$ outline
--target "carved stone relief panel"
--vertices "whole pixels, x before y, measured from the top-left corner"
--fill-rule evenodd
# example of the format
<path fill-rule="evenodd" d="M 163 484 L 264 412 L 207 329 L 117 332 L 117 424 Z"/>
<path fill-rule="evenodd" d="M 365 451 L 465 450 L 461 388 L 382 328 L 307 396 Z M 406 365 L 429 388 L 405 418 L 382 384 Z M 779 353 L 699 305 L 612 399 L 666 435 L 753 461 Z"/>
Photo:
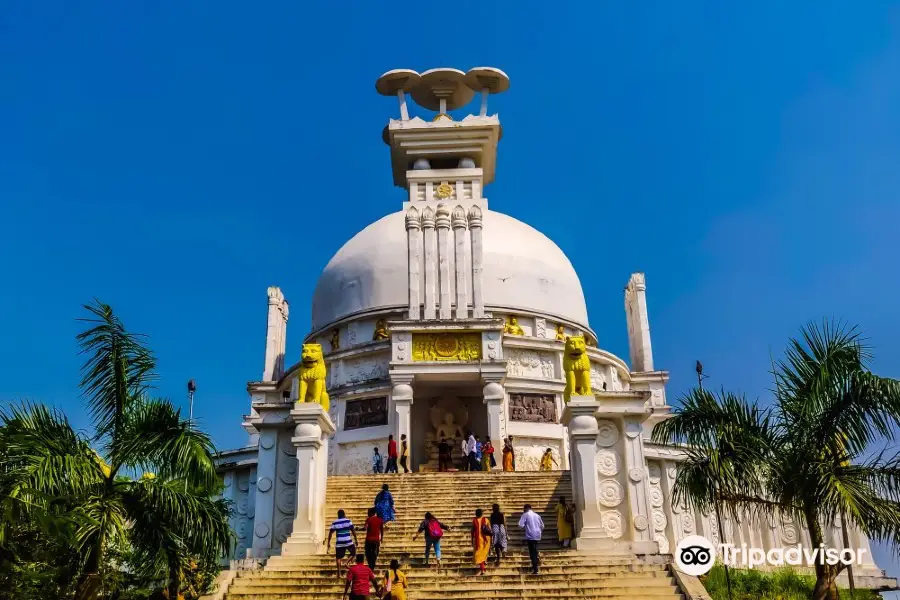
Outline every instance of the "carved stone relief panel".
<path fill-rule="evenodd" d="M 546 338 L 546 319 L 539 317 L 535 319 L 535 336 L 541 338 Z"/>
<path fill-rule="evenodd" d="M 388 425 L 388 420 L 387 397 L 379 397 L 346 401 L 344 421 L 344 431 L 369 427 Z"/>
<path fill-rule="evenodd" d="M 381 454 L 386 456 L 387 452 L 387 439 L 380 439 L 349 444 L 342 444 L 338 472 L 341 475 L 359 475 L 372 473 L 372 466 L 373 448 L 378 447 Z M 386 465 L 386 458 L 382 460 Z"/>
<path fill-rule="evenodd" d="M 557 439 L 553 439 L 518 437 L 514 436 L 513 443 L 515 451 L 516 471 L 539 471 L 541 459 L 547 448 L 551 448 L 553 458 L 555 462 L 552 469 L 559 470 L 561 462 L 561 440 Z"/>
<path fill-rule="evenodd" d="M 595 363 L 591 363 L 590 375 L 592 390 L 599 391 L 606 390 L 608 385 L 607 383 L 606 370 L 605 366 Z"/>
<path fill-rule="evenodd" d="M 543 379 L 555 379 L 554 357 L 552 353 L 516 348 L 508 348 L 504 350 L 507 361 L 507 371 L 511 376 L 538 378 Z"/>
<path fill-rule="evenodd" d="M 535 423 L 558 423 L 556 397 L 551 394 L 509 393 L 509 400 L 510 420 Z"/>
<path fill-rule="evenodd" d="M 339 376 L 335 379 L 335 385 L 353 385 L 361 383 L 386 379 L 388 376 L 388 369 L 387 354 L 382 357 L 367 357 L 343 360 L 342 363 Z"/>
<path fill-rule="evenodd" d="M 426 334 L 413 334 L 412 345 L 412 361 L 453 361 L 462 362 L 481 360 L 482 343 L 481 334 L 477 333 L 446 333 Z"/>

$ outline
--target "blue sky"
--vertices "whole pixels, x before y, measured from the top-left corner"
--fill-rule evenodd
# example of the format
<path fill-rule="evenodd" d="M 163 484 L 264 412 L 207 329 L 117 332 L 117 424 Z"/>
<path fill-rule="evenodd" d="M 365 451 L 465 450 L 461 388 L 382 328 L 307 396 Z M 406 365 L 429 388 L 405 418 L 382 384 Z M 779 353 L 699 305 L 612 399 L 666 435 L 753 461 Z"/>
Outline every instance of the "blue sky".
<path fill-rule="evenodd" d="M 397 103 L 374 93 L 374 80 L 387 69 L 491 65 L 504 69 L 513 80 L 509 92 L 491 101 L 504 126 L 496 182 L 485 190 L 493 208 L 535 225 L 563 248 L 581 275 L 592 325 L 605 349 L 627 357 L 622 289 L 632 271 L 646 271 L 655 363 L 671 372 L 670 399 L 692 384 L 694 360 L 702 359 L 712 383 L 764 398 L 769 387 L 769 359 L 807 319 L 835 316 L 860 325 L 875 348 L 875 371 L 900 377 L 900 314 L 897 310 L 900 202 L 900 11 L 895 3 L 872 1 L 852 4 L 761 2 L 741 8 L 721 2 L 651 3 L 294 3 L 6 2 L 0 9 L 0 301 L 4 333 L 0 349 L 0 399 L 30 398 L 60 405 L 78 426 L 87 426 L 77 389 L 79 363 L 74 341 L 81 304 L 95 297 L 113 305 L 131 329 L 149 334 L 160 364 L 160 393 L 181 400 L 189 377 L 198 381 L 196 414 L 223 448 L 245 443 L 239 416 L 248 410 L 245 382 L 260 378 L 263 364 L 267 285 L 281 285 L 291 304 L 287 353 L 298 356 L 317 276 L 335 250 L 365 225 L 400 207 L 402 191 L 392 187 L 388 152 L 379 135 Z"/>

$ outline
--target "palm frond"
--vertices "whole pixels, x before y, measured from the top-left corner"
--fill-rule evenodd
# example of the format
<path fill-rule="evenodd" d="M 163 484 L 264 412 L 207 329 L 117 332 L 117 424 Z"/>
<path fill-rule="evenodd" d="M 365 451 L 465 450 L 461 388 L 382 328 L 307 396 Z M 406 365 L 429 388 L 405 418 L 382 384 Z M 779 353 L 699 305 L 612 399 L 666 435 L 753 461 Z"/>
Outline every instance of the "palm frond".
<path fill-rule="evenodd" d="M 80 320 L 89 323 L 91 327 L 77 336 L 81 354 L 88 356 L 82 368 L 81 388 L 96 428 L 98 439 L 111 435 L 120 423 L 131 400 L 145 395 L 154 376 L 156 363 L 152 353 L 144 344 L 143 336 L 129 333 L 110 306 L 95 300 L 94 304 L 83 305 L 91 316 Z"/>
<path fill-rule="evenodd" d="M 180 410 L 167 400 L 156 399 L 152 400 L 140 399 L 132 404 L 123 422 L 122 435 L 118 436 L 112 448 L 116 463 L 136 469 L 140 468 L 153 472 L 164 479 L 178 479 L 186 482 L 191 486 L 204 489 L 211 494 L 220 483 L 216 472 L 213 457 L 215 449 L 210 437 L 181 416 Z"/>

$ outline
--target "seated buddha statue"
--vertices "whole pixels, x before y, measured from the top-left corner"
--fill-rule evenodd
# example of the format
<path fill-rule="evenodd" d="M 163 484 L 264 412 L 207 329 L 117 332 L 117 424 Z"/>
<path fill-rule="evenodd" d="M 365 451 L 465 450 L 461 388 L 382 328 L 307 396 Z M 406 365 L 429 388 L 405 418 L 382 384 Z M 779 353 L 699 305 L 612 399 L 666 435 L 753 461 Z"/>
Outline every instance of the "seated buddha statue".
<path fill-rule="evenodd" d="M 435 440 L 439 441 L 443 439 L 450 441 L 462 439 L 463 435 L 464 435 L 461 427 L 455 423 L 455 418 L 452 412 L 447 411 L 443 417 L 443 423 L 436 428 L 435 435 Z"/>
<path fill-rule="evenodd" d="M 562 325 L 558 325 L 556 329 L 556 341 L 558 341 L 565 342 L 566 334 L 565 336 L 564 326 Z"/>
<path fill-rule="evenodd" d="M 372 339 L 376 341 L 381 340 L 386 340 L 390 338 L 387 328 L 385 319 L 377 319 L 374 332 Z"/>
<path fill-rule="evenodd" d="M 521 326 L 517 323 L 517 317 L 511 315 L 504 326 L 504 333 L 512 335 L 520 336 L 524 335 L 524 331 Z"/>

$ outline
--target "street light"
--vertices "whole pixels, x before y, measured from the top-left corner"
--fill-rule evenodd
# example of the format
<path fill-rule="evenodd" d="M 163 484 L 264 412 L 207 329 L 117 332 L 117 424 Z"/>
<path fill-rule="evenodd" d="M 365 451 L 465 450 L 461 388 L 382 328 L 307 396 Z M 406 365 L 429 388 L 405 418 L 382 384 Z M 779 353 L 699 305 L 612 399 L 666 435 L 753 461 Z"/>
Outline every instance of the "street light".
<path fill-rule="evenodd" d="M 194 395 L 197 389 L 195 379 L 190 379 L 187 384 L 188 395 L 189 403 L 189 427 L 192 426 L 193 416 L 193 407 Z"/>

